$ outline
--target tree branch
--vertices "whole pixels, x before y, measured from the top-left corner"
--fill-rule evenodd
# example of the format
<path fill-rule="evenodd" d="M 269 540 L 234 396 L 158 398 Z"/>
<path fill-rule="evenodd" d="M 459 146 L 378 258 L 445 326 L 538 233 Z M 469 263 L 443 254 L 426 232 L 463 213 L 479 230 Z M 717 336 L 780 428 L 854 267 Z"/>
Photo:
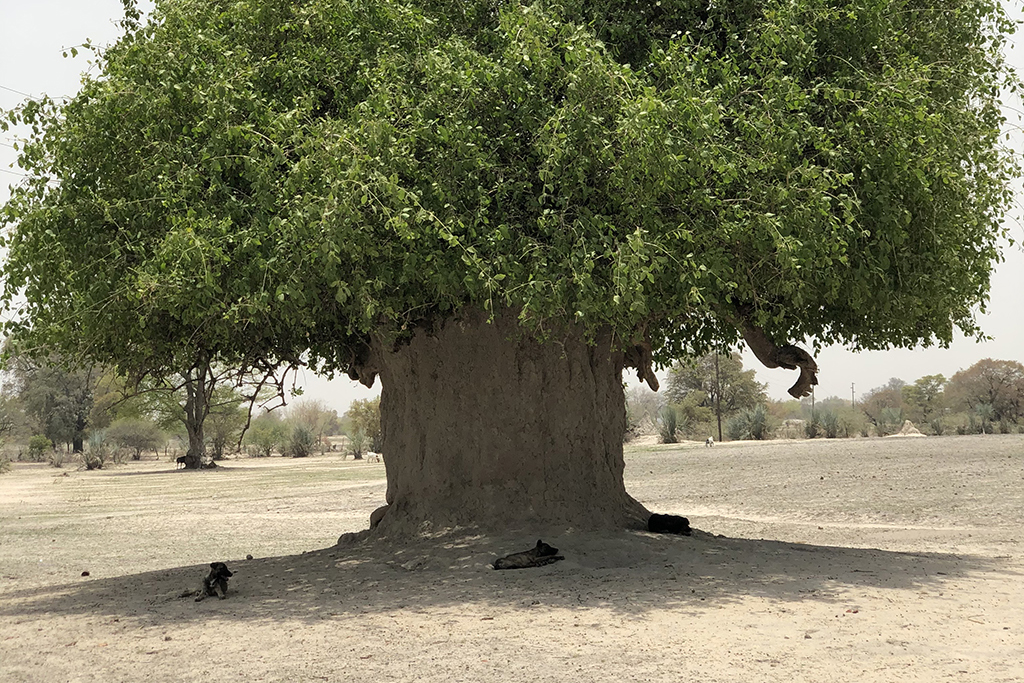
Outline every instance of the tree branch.
<path fill-rule="evenodd" d="M 797 381 L 787 392 L 795 398 L 800 398 L 810 395 L 817 382 L 818 367 L 813 357 L 805 350 L 790 344 L 778 346 L 762 330 L 751 321 L 750 312 L 744 307 L 735 316 L 725 315 L 726 320 L 737 327 L 747 344 L 761 363 L 769 368 L 800 369 L 800 375 Z"/>

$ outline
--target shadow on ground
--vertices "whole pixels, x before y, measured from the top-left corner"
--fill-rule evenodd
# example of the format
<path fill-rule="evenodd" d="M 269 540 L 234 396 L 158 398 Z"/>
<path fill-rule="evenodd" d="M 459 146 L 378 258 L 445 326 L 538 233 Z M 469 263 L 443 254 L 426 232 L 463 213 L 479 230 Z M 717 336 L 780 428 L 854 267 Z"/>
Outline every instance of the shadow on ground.
<path fill-rule="evenodd" d="M 999 559 L 931 553 L 912 553 L 716 537 L 699 531 L 692 537 L 658 536 L 637 531 L 611 534 L 563 534 L 544 538 L 559 547 L 566 560 L 537 569 L 496 571 L 488 565 L 495 556 L 529 548 L 535 539 L 474 536 L 423 539 L 404 544 L 378 539 L 296 555 L 248 560 L 226 560 L 234 573 L 227 600 L 208 599 L 200 604 L 177 597 L 185 589 L 197 587 L 206 567 L 183 567 L 112 578 L 91 578 L 3 595 L 0 618 L 21 620 L 80 614 L 138 620 L 150 625 L 168 625 L 206 619 L 308 621 L 403 610 L 417 612 L 474 605 L 478 609 L 511 610 L 526 607 L 604 608 L 632 618 L 663 609 L 700 609 L 756 597 L 780 601 L 838 602 L 858 586 L 902 590 L 928 590 L 984 572 L 1016 572 L 1016 568 Z"/>

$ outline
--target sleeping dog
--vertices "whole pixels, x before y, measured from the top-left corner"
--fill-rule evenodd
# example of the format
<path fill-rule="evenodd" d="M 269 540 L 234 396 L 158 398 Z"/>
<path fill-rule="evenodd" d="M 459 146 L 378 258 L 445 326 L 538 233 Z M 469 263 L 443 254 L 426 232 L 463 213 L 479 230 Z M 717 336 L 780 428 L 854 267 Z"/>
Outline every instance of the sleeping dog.
<path fill-rule="evenodd" d="M 654 513 L 648 518 L 648 531 L 655 533 L 662 533 L 686 535 L 691 535 L 691 529 L 689 525 L 689 520 L 685 517 L 674 515 Z"/>
<path fill-rule="evenodd" d="M 203 578 L 203 583 L 201 588 L 196 595 L 195 602 L 201 601 L 207 597 L 216 596 L 221 599 L 225 599 L 226 595 L 228 578 L 234 575 L 223 562 L 213 562 L 210 564 L 211 570 L 207 576 Z"/>
<path fill-rule="evenodd" d="M 543 566 L 564 559 L 564 557 L 557 554 L 559 550 L 539 540 L 536 546 L 530 550 L 512 554 L 505 557 L 496 559 L 493 563 L 493 568 L 498 570 L 503 569 L 517 569 Z"/>

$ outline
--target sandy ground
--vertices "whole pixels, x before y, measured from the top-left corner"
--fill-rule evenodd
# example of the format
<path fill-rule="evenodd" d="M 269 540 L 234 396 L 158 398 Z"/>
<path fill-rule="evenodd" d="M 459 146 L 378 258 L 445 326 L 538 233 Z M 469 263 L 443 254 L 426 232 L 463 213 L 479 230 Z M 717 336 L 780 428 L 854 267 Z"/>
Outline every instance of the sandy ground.
<path fill-rule="evenodd" d="M 331 546 L 341 532 L 361 529 L 384 495 L 383 466 L 324 457 L 302 460 L 235 460 L 212 472 L 175 472 L 167 462 L 142 462 L 103 472 L 64 471 L 24 464 L 0 477 L 0 682 L 163 681 L 588 681 L 757 682 L 1024 681 L 1024 558 L 1020 544 L 1024 507 L 1024 436 L 905 439 L 634 447 L 627 452 L 627 488 L 652 510 L 685 514 L 700 532 L 689 538 L 633 533 L 601 535 L 536 529 L 527 536 L 477 537 L 458 532 L 404 546 L 378 542 L 343 548 Z M 531 547 L 538 536 L 560 548 L 566 560 L 540 569 L 498 572 L 487 566 L 494 556 Z M 211 560 L 225 560 L 234 572 L 228 600 L 191 601 L 175 595 L 196 585 Z"/>

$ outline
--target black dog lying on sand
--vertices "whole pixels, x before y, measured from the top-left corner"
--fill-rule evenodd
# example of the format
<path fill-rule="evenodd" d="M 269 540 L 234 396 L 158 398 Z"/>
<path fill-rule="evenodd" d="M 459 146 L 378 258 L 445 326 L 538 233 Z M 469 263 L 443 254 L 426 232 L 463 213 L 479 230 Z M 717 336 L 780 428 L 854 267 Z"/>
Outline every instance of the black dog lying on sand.
<path fill-rule="evenodd" d="M 221 599 L 225 599 L 226 595 L 228 578 L 234 575 L 223 562 L 213 562 L 210 564 L 211 570 L 207 576 L 203 578 L 202 589 L 196 594 L 195 601 L 198 602 L 208 597 L 216 596 Z"/>
<path fill-rule="evenodd" d="M 663 533 L 687 535 L 691 535 L 691 529 L 687 518 L 675 515 L 659 514 L 655 513 L 650 516 L 648 522 L 648 531 L 655 533 Z"/>
<path fill-rule="evenodd" d="M 536 567 L 543 566 L 564 559 L 564 557 L 557 554 L 559 550 L 539 540 L 535 547 L 527 551 L 512 554 L 505 557 L 496 559 L 493 563 L 493 568 L 497 570 L 504 569 L 512 569 Z"/>

